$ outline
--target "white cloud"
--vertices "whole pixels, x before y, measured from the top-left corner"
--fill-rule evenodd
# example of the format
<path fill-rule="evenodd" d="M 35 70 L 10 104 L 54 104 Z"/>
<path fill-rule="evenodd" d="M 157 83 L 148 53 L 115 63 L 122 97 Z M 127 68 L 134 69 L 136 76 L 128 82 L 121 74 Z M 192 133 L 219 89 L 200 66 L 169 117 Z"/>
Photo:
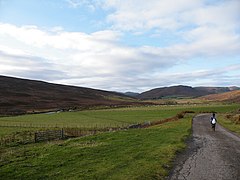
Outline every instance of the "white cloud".
<path fill-rule="evenodd" d="M 239 24 L 239 17 L 240 1 L 236 0 L 231 0 L 215 1 L 215 2 L 207 0 L 178 0 L 177 2 L 174 0 L 151 0 L 147 1 L 141 0 L 131 0 L 127 1 L 117 0 L 107 0 L 102 2 L 103 8 L 109 9 L 113 9 L 113 12 L 109 14 L 107 18 L 109 22 L 111 22 L 116 29 L 139 31 L 139 29 L 148 30 L 153 28 L 160 29 L 164 29 L 177 30 L 180 28 L 187 27 L 192 24 L 198 26 L 207 25 L 224 26 L 222 27 L 236 28 Z"/>
<path fill-rule="evenodd" d="M 131 0 L 127 1 L 115 0 L 109 0 L 104 3 L 103 7 L 115 10 L 107 17 L 108 22 L 112 23 L 112 28 L 115 29 L 125 31 L 131 31 L 135 33 L 142 34 L 145 32 L 155 30 L 151 33 L 161 34 L 162 31 L 168 32 L 168 34 L 185 40 L 185 43 L 175 44 L 175 47 L 169 47 L 169 49 L 177 50 L 184 49 L 192 54 L 194 50 L 198 54 L 211 54 L 216 55 L 223 52 L 235 53 L 240 50 L 240 37 L 239 33 L 240 29 L 240 18 L 239 14 L 240 10 L 240 0 L 234 0 L 212 1 L 204 0 L 181 0 L 177 1 L 171 0 L 167 1 L 163 0 L 151 0 L 147 1 Z"/>
<path fill-rule="evenodd" d="M 124 81 L 129 76 L 136 78 L 153 71 L 163 70 L 170 67 L 175 64 L 175 60 L 172 59 L 162 58 L 162 54 L 154 51 L 150 51 L 144 48 L 135 48 L 120 45 L 118 40 L 121 36 L 121 34 L 115 31 L 106 30 L 89 34 L 78 32 L 67 32 L 62 30 L 55 32 L 43 30 L 33 26 L 26 26 L 18 27 L 13 25 L 1 23 L 0 26 L 0 38 L 3 39 L 2 44 L 0 47 L 1 53 L 0 63 L 5 65 L 0 67 L 0 71 L 4 74 L 14 74 L 22 77 L 28 75 L 28 78 L 35 78 L 37 77 L 44 80 L 53 80 L 55 77 L 57 82 L 61 78 L 69 82 L 74 82 L 78 85 L 82 85 L 101 88 L 105 84 L 109 82 L 114 87 L 122 83 L 118 80 Z M 46 79 L 46 72 L 51 72 L 49 76 Z M 34 71 L 40 74 L 34 75 Z"/>
<path fill-rule="evenodd" d="M 9 54 L 5 52 L 0 50 L 0 61 L 1 65 L 0 70 L 1 74 L 14 76 L 21 77 L 36 79 L 48 80 L 49 81 L 58 79 L 64 77 L 64 73 L 58 70 L 57 69 L 54 64 L 50 62 L 42 57 L 38 57 L 20 53 L 20 54 L 17 55 L 15 51 L 11 51 L 9 52 L 14 52 L 14 54 Z"/>
<path fill-rule="evenodd" d="M 36 26 L 17 26 L 10 24 L 0 23 L 0 37 L 1 41 L 0 50 L 0 74 L 11 75 L 29 78 L 35 78 L 54 82 L 121 91 L 128 90 L 136 90 L 141 91 L 160 86 L 176 84 L 183 84 L 220 83 L 224 79 L 224 84 L 236 83 L 240 83 L 239 80 L 232 75 L 227 74 L 227 70 L 212 74 L 212 70 L 206 70 L 189 73 L 166 73 L 167 69 L 177 66 L 188 61 L 192 61 L 196 57 L 202 57 L 204 63 L 210 63 L 204 61 L 204 57 L 216 61 L 217 57 L 239 56 L 240 48 L 240 19 L 239 15 L 240 1 L 235 0 L 217 1 L 213 4 L 207 4 L 208 0 L 181 0 L 177 1 L 173 0 L 148 0 L 150 1 L 136 0 L 123 1 L 121 0 L 107 0 L 79 1 L 67 0 L 68 3 L 75 8 L 82 6 L 98 8 L 102 8 L 108 12 L 106 20 L 111 27 L 107 29 L 92 33 L 74 32 L 70 32 L 66 31 L 60 26 L 47 29 L 43 29 Z M 161 41 L 163 37 L 162 32 L 178 37 L 184 40 L 167 46 L 146 46 L 143 42 L 142 46 L 134 47 L 124 45 L 122 38 L 128 33 L 136 37 L 145 36 L 147 31 L 152 37 L 159 33 L 161 35 L 157 37 Z M 239 70 L 238 65 L 231 69 L 236 75 Z"/>
<path fill-rule="evenodd" d="M 179 72 L 165 73 L 167 72 L 161 73 L 162 72 L 152 74 L 152 76 L 139 79 L 134 86 L 140 87 L 138 91 L 144 91 L 161 86 L 181 85 L 202 86 L 223 86 L 223 84 L 226 86 L 239 86 L 240 81 L 239 77 L 240 68 L 240 64 L 234 64 L 236 65 L 232 65 L 220 68 L 212 68 L 199 70 Z M 236 74 L 232 75 L 229 74 L 230 71 L 238 72 Z"/>
<path fill-rule="evenodd" d="M 106 0 L 103 5 L 104 8 L 114 9 L 115 11 L 107 17 L 108 21 L 112 23 L 114 28 L 118 29 L 129 30 L 135 31 L 141 29 L 145 30 L 154 28 L 161 29 L 169 29 L 171 30 L 176 29 L 182 26 L 179 20 L 179 14 L 185 11 L 198 7 L 203 3 L 199 0 L 192 1 L 190 0 L 181 0 L 177 1 L 171 0 L 166 1 L 164 0 L 152 0 L 148 1 L 140 0 L 131 0 L 127 1 L 115 0 L 116 1 L 110 0 Z"/>
<path fill-rule="evenodd" d="M 75 49 L 85 51 L 93 48 L 98 48 L 98 50 L 106 48 L 108 44 L 116 41 L 119 39 L 120 33 L 113 31 L 106 30 L 93 33 L 89 35 L 89 34 L 78 32 L 64 32 L 63 30 L 52 32 L 50 31 L 48 32 L 40 29 L 35 26 L 27 26 L 17 27 L 13 25 L 7 24 L 0 24 L 0 32 L 3 36 L 7 36 L 19 41 L 25 44 L 41 48 L 45 46 L 50 46 L 59 49 Z"/>
<path fill-rule="evenodd" d="M 96 0 L 65 0 L 68 4 L 70 8 L 74 8 L 75 9 L 81 7 L 86 7 L 91 11 L 95 11 L 96 9 L 100 4 L 99 5 L 100 1 Z"/>
<path fill-rule="evenodd" d="M 83 3 L 81 1 L 71 0 L 66 0 L 66 1 L 69 5 L 69 6 L 73 8 L 78 8 L 76 7 L 82 6 Z"/>

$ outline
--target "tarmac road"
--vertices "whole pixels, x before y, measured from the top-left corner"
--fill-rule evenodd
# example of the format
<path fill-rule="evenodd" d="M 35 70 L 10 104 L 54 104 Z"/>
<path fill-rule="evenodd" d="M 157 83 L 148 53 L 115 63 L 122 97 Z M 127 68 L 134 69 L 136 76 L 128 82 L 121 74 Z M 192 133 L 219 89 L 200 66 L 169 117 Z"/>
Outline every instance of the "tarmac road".
<path fill-rule="evenodd" d="M 211 128 L 210 123 L 210 114 L 202 114 L 197 116 L 193 119 L 192 134 L 192 138 L 189 140 L 187 149 L 183 153 L 178 156 L 173 169 L 168 179 L 173 180 L 240 180 L 240 137 L 231 133 L 222 127 L 218 124 L 217 124 L 215 133 Z"/>

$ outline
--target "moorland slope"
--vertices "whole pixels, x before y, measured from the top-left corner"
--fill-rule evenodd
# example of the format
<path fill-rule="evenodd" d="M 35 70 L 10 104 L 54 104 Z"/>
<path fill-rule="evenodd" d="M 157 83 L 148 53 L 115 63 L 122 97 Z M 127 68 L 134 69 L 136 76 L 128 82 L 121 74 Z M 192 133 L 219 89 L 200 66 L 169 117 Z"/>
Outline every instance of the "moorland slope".
<path fill-rule="evenodd" d="M 212 101 L 218 101 L 227 102 L 240 103 L 240 90 L 236 90 L 234 91 L 223 93 L 217 94 L 213 94 L 201 97 L 201 99 Z"/>
<path fill-rule="evenodd" d="M 57 109 L 71 109 L 92 106 L 105 105 L 109 106 L 116 105 L 125 105 L 136 104 L 141 103 L 134 99 L 120 93 L 106 91 L 88 88 L 71 86 L 55 84 L 40 81 L 24 79 L 2 76 L 0 76 L 0 114 L 20 114 L 28 112 L 33 112 Z"/>
<path fill-rule="evenodd" d="M 233 90 L 237 90 L 240 88 L 238 87 L 195 87 L 179 85 L 178 86 L 174 86 L 158 88 L 152 89 L 148 91 L 142 93 L 137 96 L 140 99 L 159 99 L 173 97 L 179 98 L 177 97 L 193 98 L 207 95 L 211 94 L 215 94 L 233 91 Z"/>

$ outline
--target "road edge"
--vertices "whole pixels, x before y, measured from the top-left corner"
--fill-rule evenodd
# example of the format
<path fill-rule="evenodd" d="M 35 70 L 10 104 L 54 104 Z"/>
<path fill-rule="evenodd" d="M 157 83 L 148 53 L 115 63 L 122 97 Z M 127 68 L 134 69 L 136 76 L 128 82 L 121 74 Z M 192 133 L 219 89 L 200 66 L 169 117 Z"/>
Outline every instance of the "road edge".
<path fill-rule="evenodd" d="M 202 114 L 197 114 L 195 115 L 194 115 L 191 121 L 191 126 L 189 138 L 188 136 L 185 141 L 186 147 L 176 154 L 175 158 L 172 161 L 172 166 L 170 170 L 168 176 L 167 175 L 165 179 L 168 180 L 172 180 L 176 174 L 176 173 L 178 174 L 181 170 L 184 164 L 189 157 L 190 156 L 196 152 L 200 147 L 198 147 L 194 144 L 193 137 L 193 122 L 194 118 Z"/>

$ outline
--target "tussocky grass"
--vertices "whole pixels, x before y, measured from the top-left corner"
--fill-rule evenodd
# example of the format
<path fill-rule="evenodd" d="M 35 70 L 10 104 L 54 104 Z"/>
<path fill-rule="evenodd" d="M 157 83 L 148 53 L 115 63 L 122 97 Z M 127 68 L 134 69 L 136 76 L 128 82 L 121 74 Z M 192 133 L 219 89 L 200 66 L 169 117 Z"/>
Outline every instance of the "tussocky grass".
<path fill-rule="evenodd" d="M 221 114 L 218 118 L 218 120 L 219 124 L 220 124 L 224 127 L 233 132 L 238 133 L 236 134 L 240 135 L 240 124 L 233 121 L 234 120 L 228 119 L 226 118 L 224 114 Z"/>

